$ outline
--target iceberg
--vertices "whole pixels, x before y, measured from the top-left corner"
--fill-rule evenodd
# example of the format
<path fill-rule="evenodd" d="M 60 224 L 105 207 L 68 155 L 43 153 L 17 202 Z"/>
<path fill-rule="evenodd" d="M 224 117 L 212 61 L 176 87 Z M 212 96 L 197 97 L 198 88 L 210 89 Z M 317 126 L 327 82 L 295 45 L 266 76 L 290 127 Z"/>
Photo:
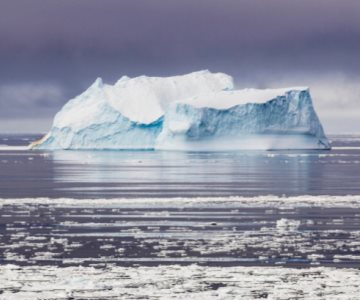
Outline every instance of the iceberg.
<path fill-rule="evenodd" d="M 143 76 L 132 78 L 124 76 L 113 85 L 106 84 L 99 78 L 84 92 L 70 101 L 56 114 L 51 130 L 40 140 L 30 145 L 34 149 L 148 149 L 198 151 L 212 151 L 253 149 L 260 150 L 283 149 L 329 149 L 330 145 L 313 106 L 308 87 L 300 87 L 276 89 L 251 89 L 235 90 L 232 76 L 222 73 L 212 73 L 206 70 L 180 76 L 164 77 L 151 77 Z"/>

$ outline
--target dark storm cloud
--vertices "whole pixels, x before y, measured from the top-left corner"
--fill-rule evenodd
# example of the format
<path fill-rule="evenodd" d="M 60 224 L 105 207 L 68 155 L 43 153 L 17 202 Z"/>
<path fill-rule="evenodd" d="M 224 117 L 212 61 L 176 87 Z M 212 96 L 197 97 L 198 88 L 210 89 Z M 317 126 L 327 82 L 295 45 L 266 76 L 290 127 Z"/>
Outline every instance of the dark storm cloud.
<path fill-rule="evenodd" d="M 266 86 L 277 81 L 287 83 L 286 78 L 302 79 L 303 83 L 310 85 L 313 79 L 334 73 L 351 78 L 359 78 L 360 56 L 360 1 L 356 0 L 207 0 L 40 0 L 5 0 L 0 2 L 0 118 L 6 116 L 22 116 L 25 105 L 35 115 L 47 107 L 47 117 L 61 106 L 66 99 L 78 93 L 99 75 L 109 82 L 113 82 L 124 74 L 134 76 L 143 74 L 154 75 L 169 75 L 207 68 L 214 71 L 223 71 L 235 76 L 239 86 Z M 9 92 L 10 87 L 20 87 L 24 93 Z M 45 92 L 38 92 L 42 84 Z M 26 97 L 26 86 L 31 96 Z"/>

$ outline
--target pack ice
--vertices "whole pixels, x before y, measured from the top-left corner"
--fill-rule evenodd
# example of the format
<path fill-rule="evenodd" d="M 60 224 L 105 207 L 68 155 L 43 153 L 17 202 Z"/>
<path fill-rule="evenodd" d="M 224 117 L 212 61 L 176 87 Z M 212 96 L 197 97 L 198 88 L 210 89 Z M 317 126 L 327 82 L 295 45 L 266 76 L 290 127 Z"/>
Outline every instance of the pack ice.
<path fill-rule="evenodd" d="M 134 78 L 123 77 L 113 85 L 104 84 L 99 78 L 84 92 L 67 103 L 56 115 L 50 132 L 31 146 L 38 149 L 153 149 L 203 151 L 253 149 L 265 150 L 274 149 L 330 149 L 329 144 L 313 106 L 308 87 L 302 87 L 275 89 L 250 89 L 236 90 L 231 76 L 221 73 L 212 73 L 208 71 L 200 71 L 185 75 L 169 77 L 152 77 L 142 76 Z"/>

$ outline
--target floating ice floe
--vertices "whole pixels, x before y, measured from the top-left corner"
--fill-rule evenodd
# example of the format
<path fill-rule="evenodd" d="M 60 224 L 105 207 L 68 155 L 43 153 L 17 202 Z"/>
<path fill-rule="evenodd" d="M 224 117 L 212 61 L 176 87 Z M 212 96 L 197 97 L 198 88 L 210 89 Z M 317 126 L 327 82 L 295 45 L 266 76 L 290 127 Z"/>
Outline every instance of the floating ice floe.
<path fill-rule="evenodd" d="M 356 269 L 314 268 L 295 269 L 278 267 L 212 267 L 195 265 L 187 266 L 172 265 L 149 267 L 126 267 L 109 265 L 105 268 L 38 266 L 20 267 L 13 265 L 0 266 L 0 279 L 2 290 L 1 299 L 96 299 L 137 299 L 141 298 L 164 299 L 269 299 L 358 299 L 360 288 L 358 282 L 360 271 Z"/>

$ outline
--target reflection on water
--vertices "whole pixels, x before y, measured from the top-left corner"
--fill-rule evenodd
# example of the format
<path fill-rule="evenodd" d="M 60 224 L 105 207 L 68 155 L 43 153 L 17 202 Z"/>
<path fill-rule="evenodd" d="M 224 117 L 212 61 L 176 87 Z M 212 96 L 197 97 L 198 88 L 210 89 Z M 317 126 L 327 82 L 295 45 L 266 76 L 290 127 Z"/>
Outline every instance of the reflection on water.
<path fill-rule="evenodd" d="M 287 184 L 284 190 L 293 191 L 307 189 L 309 185 L 309 166 L 312 158 L 308 156 L 301 159 L 284 159 L 284 157 L 261 152 L 257 153 L 198 153 L 176 152 L 104 152 L 98 151 L 92 152 L 63 151 L 54 153 L 51 158 L 54 162 L 54 181 L 61 183 L 68 182 L 93 183 L 92 187 L 86 188 L 92 190 L 96 189 L 112 192 L 135 194 L 163 196 L 203 195 L 230 195 L 267 193 L 275 193 L 280 187 L 279 183 L 283 182 L 285 173 Z M 317 172 L 321 175 L 323 168 L 318 168 Z"/>
<path fill-rule="evenodd" d="M 274 194 L 281 195 L 328 194 L 332 195 L 359 194 L 360 170 L 360 161 L 359 138 L 346 139 L 347 146 L 329 151 L 256 151 L 203 153 L 187 152 L 146 151 L 56 151 L 52 152 L 40 151 L 0 151 L 0 197 L 73 197 L 77 198 L 106 197 L 135 197 L 144 196 L 153 197 L 218 196 L 242 195 L 249 196 Z M 343 147 L 344 137 L 337 137 L 339 145 Z M 334 139 L 333 147 L 338 142 Z"/>

